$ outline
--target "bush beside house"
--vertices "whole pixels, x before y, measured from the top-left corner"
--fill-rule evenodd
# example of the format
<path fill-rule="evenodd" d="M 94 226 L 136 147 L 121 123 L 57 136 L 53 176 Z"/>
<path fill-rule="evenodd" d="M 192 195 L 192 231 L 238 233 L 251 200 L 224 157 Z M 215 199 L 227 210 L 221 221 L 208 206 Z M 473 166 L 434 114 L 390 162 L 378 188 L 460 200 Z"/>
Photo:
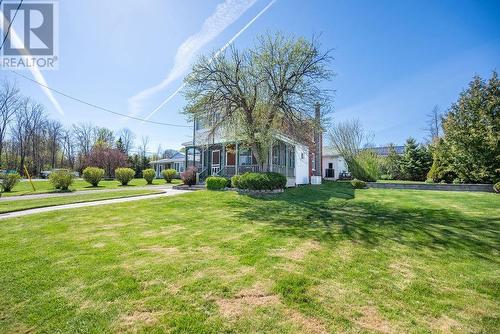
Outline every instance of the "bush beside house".
<path fill-rule="evenodd" d="M 285 189 L 287 182 L 287 178 L 283 175 L 279 173 L 273 172 L 257 173 L 253 172 L 249 172 L 242 175 L 237 178 L 230 181 L 235 184 L 239 189 L 256 190 L 274 190 Z"/>
<path fill-rule="evenodd" d="M 177 174 L 177 171 L 174 169 L 164 169 L 161 174 L 166 182 L 167 183 L 171 183 L 173 179 Z"/>
<path fill-rule="evenodd" d="M 206 188 L 210 190 L 222 190 L 228 187 L 228 179 L 224 177 L 216 176 L 211 176 L 206 179 Z"/>
<path fill-rule="evenodd" d="M 149 168 L 142 171 L 143 178 L 146 180 L 147 184 L 152 184 L 154 179 L 156 175 L 156 173 L 154 169 Z"/>
<path fill-rule="evenodd" d="M 190 186 L 195 185 L 197 181 L 197 168 L 190 166 L 192 167 L 188 167 L 182 174 L 181 172 L 181 178 L 184 184 Z"/>

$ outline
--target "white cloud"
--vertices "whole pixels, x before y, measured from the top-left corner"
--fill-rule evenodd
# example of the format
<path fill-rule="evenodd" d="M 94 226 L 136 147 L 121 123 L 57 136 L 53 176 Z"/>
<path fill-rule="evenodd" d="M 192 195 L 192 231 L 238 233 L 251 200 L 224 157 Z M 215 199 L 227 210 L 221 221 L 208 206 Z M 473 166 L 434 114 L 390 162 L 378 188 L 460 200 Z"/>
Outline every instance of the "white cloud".
<path fill-rule="evenodd" d="M 174 65 L 163 81 L 156 85 L 146 89 L 140 92 L 129 99 L 129 114 L 136 114 L 140 112 L 142 108 L 142 102 L 146 99 L 159 92 L 186 73 L 200 50 L 204 46 L 215 38 L 237 19 L 257 1 L 255 0 L 226 0 L 217 6 L 213 14 L 205 20 L 200 30 L 186 39 L 177 50 L 174 61 Z"/>

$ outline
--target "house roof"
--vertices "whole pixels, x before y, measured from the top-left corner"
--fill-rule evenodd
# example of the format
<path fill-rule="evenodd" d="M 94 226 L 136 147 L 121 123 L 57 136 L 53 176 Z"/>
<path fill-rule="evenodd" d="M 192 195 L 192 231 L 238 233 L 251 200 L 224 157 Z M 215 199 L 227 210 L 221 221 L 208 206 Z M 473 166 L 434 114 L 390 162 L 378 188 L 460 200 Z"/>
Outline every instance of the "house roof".
<path fill-rule="evenodd" d="M 373 147 L 367 148 L 373 151 L 377 154 L 381 156 L 386 156 L 388 155 L 390 151 L 390 147 L 388 146 L 382 146 L 378 147 Z M 340 154 L 333 147 L 329 146 L 325 146 L 324 148 L 323 146 L 323 156 L 339 156 Z M 394 151 L 395 149 L 396 154 L 400 155 L 403 154 L 404 150 L 404 146 L 394 146 Z"/>
<path fill-rule="evenodd" d="M 185 156 L 183 153 L 177 152 L 170 158 L 161 159 L 149 162 L 152 163 L 163 163 L 180 162 L 184 162 L 185 160 Z"/>

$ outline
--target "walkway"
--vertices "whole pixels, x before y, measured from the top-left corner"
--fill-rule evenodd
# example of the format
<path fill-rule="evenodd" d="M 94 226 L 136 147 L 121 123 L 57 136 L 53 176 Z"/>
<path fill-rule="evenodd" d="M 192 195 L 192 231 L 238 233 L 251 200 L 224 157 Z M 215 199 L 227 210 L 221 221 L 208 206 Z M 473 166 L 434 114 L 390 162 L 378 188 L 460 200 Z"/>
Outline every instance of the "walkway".
<path fill-rule="evenodd" d="M 152 199 L 163 197 L 180 195 L 181 194 L 188 193 L 189 191 L 178 190 L 172 189 L 164 189 L 165 191 L 159 194 L 143 195 L 131 197 L 103 200 L 88 202 L 59 205 L 47 207 L 31 209 L 26 210 L 0 214 L 0 219 L 3 219 L 17 217 L 34 214 L 54 211 L 77 208 L 96 206 L 103 205 L 121 203 L 141 200 Z"/>
<path fill-rule="evenodd" d="M 58 197 L 65 197 L 81 195 L 96 193 L 111 192 L 127 191 L 136 190 L 141 190 L 164 191 L 173 187 L 171 185 L 153 185 L 149 186 L 132 186 L 116 188 L 79 190 L 70 192 L 54 192 L 42 193 L 27 195 L 3 196 L 0 198 L 0 202 L 14 201 L 23 200 L 36 199 L 40 199 Z"/>

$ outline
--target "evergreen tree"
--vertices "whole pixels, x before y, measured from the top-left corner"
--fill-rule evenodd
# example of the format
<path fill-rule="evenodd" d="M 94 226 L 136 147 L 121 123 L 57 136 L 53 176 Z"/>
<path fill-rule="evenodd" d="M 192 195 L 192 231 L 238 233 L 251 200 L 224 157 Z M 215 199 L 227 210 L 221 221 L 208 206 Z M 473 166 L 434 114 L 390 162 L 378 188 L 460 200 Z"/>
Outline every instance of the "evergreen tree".
<path fill-rule="evenodd" d="M 413 138 L 408 138 L 405 144 L 404 153 L 401 159 L 401 173 L 403 178 L 407 180 L 419 181 L 423 181 L 426 177 L 431 165 L 432 161 L 431 156 L 427 149 L 423 146 L 417 144 L 416 140 Z"/>
<path fill-rule="evenodd" d="M 463 182 L 494 182 L 499 179 L 500 157 L 500 84 L 497 72 L 493 72 L 491 79 L 487 82 L 476 76 L 465 91 L 461 93 L 457 102 L 452 105 L 443 122 L 444 137 L 450 156 L 450 169 L 454 171 Z"/>
<path fill-rule="evenodd" d="M 121 152 L 125 154 L 126 154 L 126 150 L 121 137 L 120 136 L 116 143 L 116 148 Z"/>
<path fill-rule="evenodd" d="M 396 179 L 396 180 L 401 178 L 401 158 L 396 152 L 394 144 L 389 144 L 389 151 L 388 155 L 385 159 L 384 164 L 385 173 L 391 176 L 392 179 Z"/>

